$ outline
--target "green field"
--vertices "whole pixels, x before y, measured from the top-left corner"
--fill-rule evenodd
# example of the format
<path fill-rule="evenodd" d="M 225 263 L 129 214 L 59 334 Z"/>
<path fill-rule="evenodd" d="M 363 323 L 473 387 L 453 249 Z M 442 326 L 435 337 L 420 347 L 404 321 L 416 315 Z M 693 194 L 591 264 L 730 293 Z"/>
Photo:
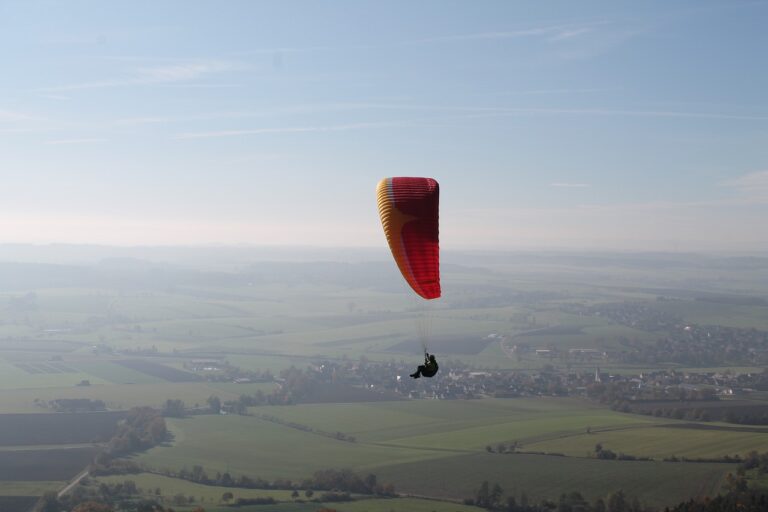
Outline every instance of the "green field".
<path fill-rule="evenodd" d="M 315 503 L 283 503 L 272 505 L 263 505 L 239 507 L 235 510 L 242 512 L 316 512 L 319 508 L 324 506 L 340 512 L 401 512 L 405 511 L 412 512 L 481 512 L 486 509 L 449 502 L 428 499 L 406 498 L 391 498 L 389 499 L 361 499 L 356 501 L 344 503 L 329 503 L 325 504 Z M 206 505 L 206 512 L 232 512 L 232 507 L 214 507 Z"/>
<path fill-rule="evenodd" d="M 240 498 L 271 497 L 278 501 L 292 501 L 291 491 L 281 490 L 241 489 L 203 485 L 175 478 L 146 473 L 131 475 L 104 476 L 92 479 L 97 483 L 103 482 L 112 484 L 119 483 L 129 480 L 135 483 L 141 494 L 152 497 L 156 497 L 155 489 L 160 488 L 164 500 L 170 504 L 174 495 L 181 494 L 187 497 L 193 496 L 196 501 L 202 504 L 209 503 L 221 503 L 221 497 L 226 492 L 231 492 L 236 500 Z"/>
<path fill-rule="evenodd" d="M 172 504 L 174 496 L 178 494 L 194 498 L 196 502 L 208 510 L 217 510 L 216 504 L 222 504 L 221 497 L 226 492 L 231 492 L 235 501 L 240 498 L 271 497 L 277 501 L 286 503 L 282 507 L 294 505 L 294 501 L 289 490 L 274 490 L 242 489 L 204 485 L 154 474 L 142 473 L 143 474 L 100 477 L 92 479 L 96 484 L 103 483 L 115 484 L 130 480 L 135 483 L 141 494 L 154 499 L 158 499 L 155 489 L 160 488 L 162 493 L 159 499 L 168 504 Z M 407 510 L 417 512 L 478 512 L 483 509 L 450 502 L 411 498 L 363 498 L 351 503 L 337 503 L 325 505 L 339 511 L 356 512 L 379 512 Z M 324 506 L 316 502 L 311 511 Z M 299 500 L 307 500 L 302 489 Z M 252 507 L 239 507 L 238 510 L 248 510 Z M 263 510 L 262 506 L 257 506 L 255 510 Z M 323 491 L 317 491 L 315 497 L 320 495 Z M 222 510 L 232 510 L 230 507 Z"/>
<path fill-rule="evenodd" d="M 106 361 L 93 362 L 86 361 L 74 363 L 76 367 L 89 374 L 100 378 L 110 383 L 119 384 L 154 384 L 166 382 L 163 379 L 145 374 L 118 364 Z"/>
<path fill-rule="evenodd" d="M 393 482 L 400 492 L 409 492 L 454 498 L 472 496 L 483 480 L 499 483 L 506 493 L 519 495 L 522 490 L 536 502 L 543 498 L 556 499 L 561 492 L 577 490 L 590 500 L 603 496 L 620 489 L 650 505 L 669 505 L 696 495 L 711 495 L 717 492 L 726 473 L 735 469 L 735 465 L 713 464 L 682 464 L 655 462 L 623 462 L 534 455 L 502 455 L 478 453 L 469 455 L 456 455 L 442 458 L 438 461 L 423 461 L 389 466 L 376 470 L 380 480 Z"/>
<path fill-rule="evenodd" d="M 286 478 L 297 480 L 308 477 L 317 469 L 347 467 L 362 473 L 374 472 L 381 482 L 394 482 L 398 491 L 459 499 L 471 496 L 483 479 L 499 481 L 508 492 L 525 492 L 538 498 L 556 498 L 562 490 L 578 490 L 593 498 L 621 488 L 653 504 L 668 504 L 687 496 L 716 493 L 725 474 L 735 466 L 722 464 L 604 461 L 586 458 L 586 450 L 577 443 L 582 439 L 601 439 L 603 435 L 628 435 L 658 432 L 658 450 L 681 455 L 679 438 L 702 432 L 692 428 L 662 428 L 658 419 L 618 413 L 571 399 L 530 399 L 468 401 L 425 401 L 257 407 L 250 409 L 253 414 L 267 414 L 327 432 L 339 431 L 356 436 L 357 442 L 350 443 L 264 421 L 257 417 L 207 416 L 169 421 L 175 440 L 171 447 L 158 447 L 137 458 L 140 463 L 159 470 L 176 470 L 201 465 L 208 471 L 226 471 L 269 479 Z M 523 450 L 556 452 L 557 443 L 574 442 L 574 458 L 552 456 L 487 454 L 484 446 L 519 441 Z M 712 455 L 713 440 L 688 444 L 686 454 L 701 457 Z M 737 446 L 764 445 L 759 433 L 738 437 Z M 696 476 L 681 483 L 682 473 Z M 585 435 L 587 427 L 599 433 Z M 726 437 L 723 448 L 732 446 Z M 608 441 L 605 447 L 615 449 Z"/>
<path fill-rule="evenodd" d="M 86 398 L 94 400 L 103 400 L 109 409 L 122 410 L 138 406 L 147 406 L 160 407 L 168 399 L 181 399 L 189 406 L 204 404 L 210 395 L 217 395 L 223 400 L 237 399 L 240 393 L 229 392 L 203 382 L 174 383 L 166 382 L 162 384 L 146 384 L 104 385 L 84 387 L 24 389 L 12 390 L 0 390 L 0 413 L 50 412 L 34 404 L 36 399 L 46 401 L 62 398 Z"/>
<path fill-rule="evenodd" d="M 397 498 L 393 499 L 378 499 L 360 500 L 350 503 L 340 503 L 328 504 L 327 506 L 335 509 L 339 512 L 398 512 L 402 511 L 417 512 L 480 512 L 484 510 L 482 508 L 454 503 L 431 500 L 411 498 Z"/>
<path fill-rule="evenodd" d="M 621 338 L 634 339 L 651 342 L 657 340 L 657 335 L 628 327 L 603 322 L 599 324 L 592 324 L 578 327 L 579 331 L 571 334 L 525 335 L 514 338 L 514 343 L 526 343 L 535 348 L 541 348 L 556 347 L 563 350 L 575 348 L 593 348 L 607 350 L 619 348 L 618 340 Z"/>
<path fill-rule="evenodd" d="M 593 453 L 596 444 L 601 443 L 605 449 L 632 455 L 659 459 L 672 456 L 692 458 L 715 458 L 727 455 L 743 455 L 753 450 L 761 452 L 768 451 L 768 436 L 762 432 L 750 432 L 747 427 L 740 431 L 732 426 L 722 430 L 711 429 L 700 429 L 694 424 L 689 428 L 667 428 L 657 425 L 634 426 L 623 429 L 603 431 L 593 431 L 589 435 L 585 433 L 527 444 L 526 449 L 538 451 L 563 453 L 572 456 L 583 457 Z"/>
<path fill-rule="evenodd" d="M 305 367 L 310 360 L 306 357 L 296 356 L 297 357 L 284 356 L 262 355 L 246 355 L 237 353 L 228 355 L 227 360 L 232 364 L 246 370 L 255 371 L 264 371 L 269 370 L 275 374 L 279 374 L 279 372 L 292 366 L 299 367 Z"/>
<path fill-rule="evenodd" d="M 764 330 L 768 330 L 768 306 L 762 306 L 740 305 L 701 301 L 673 301 L 663 305 L 664 311 L 678 315 L 687 322 L 708 325 L 721 325 L 742 328 L 752 328 Z"/>
<path fill-rule="evenodd" d="M 62 388 L 73 387 L 83 380 L 90 380 L 92 384 L 102 384 L 106 383 L 104 380 L 84 371 L 69 373 L 28 373 L 14 364 L 0 358 L 0 390 L 38 388 Z"/>
<path fill-rule="evenodd" d="M 0 481 L 0 496 L 40 496 L 49 491 L 54 491 L 60 489 L 65 486 L 67 482 L 59 481 Z"/>
<path fill-rule="evenodd" d="M 283 478 L 298 479 L 312 475 L 314 471 L 331 467 L 349 467 L 363 469 L 388 463 L 393 460 L 406 461 L 435 457 L 434 453 L 427 450 L 397 449 L 381 446 L 345 442 L 288 428 L 252 417 L 226 416 L 205 416 L 181 420 L 173 420 L 168 423 L 175 438 L 174 447 L 160 447 L 152 449 L 146 454 L 139 456 L 137 460 L 151 468 L 176 470 L 202 464 L 208 470 L 251 475 L 266 478 Z"/>
<path fill-rule="evenodd" d="M 566 432 L 583 431 L 588 427 L 604 427 L 634 424 L 655 424 L 657 420 L 648 417 L 619 414 L 577 399 L 546 398 L 542 399 L 516 399 L 512 400 L 492 399 L 468 401 L 417 401 L 358 404 L 301 405 L 294 407 L 265 407 L 252 409 L 254 413 L 266 412 L 288 421 L 307 424 L 324 431 L 339 431 L 356 435 L 358 441 L 404 447 L 469 451 L 481 449 L 490 443 L 518 441 Z"/>

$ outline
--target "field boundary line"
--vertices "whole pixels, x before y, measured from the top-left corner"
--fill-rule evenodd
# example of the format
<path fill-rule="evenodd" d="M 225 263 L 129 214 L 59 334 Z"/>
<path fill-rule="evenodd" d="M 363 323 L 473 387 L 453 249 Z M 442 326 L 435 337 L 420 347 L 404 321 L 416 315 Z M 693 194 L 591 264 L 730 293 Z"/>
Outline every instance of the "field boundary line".
<path fill-rule="evenodd" d="M 700 423 L 692 423 L 679 423 L 659 424 L 654 426 L 658 428 L 668 428 L 683 429 L 700 430 L 723 431 L 749 433 L 768 433 L 768 428 L 764 427 L 747 425 L 741 426 L 715 425 L 711 425 Z"/>
<path fill-rule="evenodd" d="M 563 431 L 520 439 L 518 441 L 522 443 L 528 443 L 533 444 L 576 436 L 597 434 L 598 433 L 649 428 L 653 428 L 661 425 L 654 424 L 638 423 L 636 424 L 610 426 L 590 428 L 589 432 L 582 430 L 578 431 Z"/>
<path fill-rule="evenodd" d="M 358 443 L 363 445 L 400 448 L 415 450 L 443 452 L 466 454 L 478 453 L 479 450 L 461 449 L 441 448 L 435 447 L 413 446 L 393 443 L 375 442 L 367 442 L 365 443 Z"/>
<path fill-rule="evenodd" d="M 87 468 L 82 471 L 68 484 L 57 494 L 57 498 L 61 498 L 71 490 L 75 486 L 80 483 L 80 481 L 87 477 L 89 474 L 89 469 Z"/>

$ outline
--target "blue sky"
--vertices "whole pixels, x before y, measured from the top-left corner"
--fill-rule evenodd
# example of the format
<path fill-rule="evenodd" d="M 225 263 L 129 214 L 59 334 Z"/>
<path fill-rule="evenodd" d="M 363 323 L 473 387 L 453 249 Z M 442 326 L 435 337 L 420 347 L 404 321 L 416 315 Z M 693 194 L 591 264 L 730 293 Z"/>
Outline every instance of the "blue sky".
<path fill-rule="evenodd" d="M 373 246 L 383 243 L 374 200 L 375 183 L 383 176 L 434 176 L 441 184 L 441 244 L 447 248 L 521 249 L 538 248 L 646 250 L 766 250 L 768 244 L 768 83 L 768 2 L 744 0 L 557 2 L 528 1 L 272 2 L 135 1 L 131 2 L 0 0 L 0 242 L 196 245 L 211 244 Z"/>

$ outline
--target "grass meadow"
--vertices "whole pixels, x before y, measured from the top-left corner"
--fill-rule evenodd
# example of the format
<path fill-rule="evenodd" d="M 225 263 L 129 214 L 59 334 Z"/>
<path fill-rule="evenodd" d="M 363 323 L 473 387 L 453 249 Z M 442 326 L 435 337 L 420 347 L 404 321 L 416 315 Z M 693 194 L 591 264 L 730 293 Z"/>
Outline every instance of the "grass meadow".
<path fill-rule="evenodd" d="M 329 503 L 325 504 L 315 503 L 282 503 L 271 505 L 246 506 L 236 508 L 240 512 L 315 512 L 320 508 L 324 506 L 338 512 L 400 512 L 404 511 L 415 512 L 481 512 L 486 509 L 454 503 L 429 499 L 407 498 L 391 498 L 389 499 L 366 499 L 344 503 Z M 205 506 L 207 512 L 232 512 L 232 507 L 217 507 Z"/>
<path fill-rule="evenodd" d="M 658 441 L 657 453 L 682 454 L 674 450 L 686 445 L 689 456 L 710 456 L 713 442 L 681 444 L 678 439 L 700 433 L 694 429 L 662 427 L 660 420 L 613 412 L 572 399 L 515 399 L 505 400 L 381 402 L 365 404 L 341 404 L 258 407 L 250 409 L 255 415 L 264 413 L 318 430 L 355 435 L 356 442 L 339 441 L 311 432 L 289 428 L 251 416 L 202 416 L 168 422 L 175 438 L 172 446 L 156 447 L 136 459 L 148 468 L 175 471 L 201 464 L 207 471 L 227 471 L 269 479 L 286 478 L 296 481 L 312 475 L 314 471 L 327 468 L 350 468 L 361 473 L 374 472 L 382 483 L 393 482 L 401 493 L 456 499 L 470 497 L 483 480 L 498 481 L 508 493 L 525 491 L 532 498 L 556 498 L 561 491 L 578 490 L 592 498 L 620 489 L 655 505 L 672 503 L 693 495 L 716 493 L 726 473 L 735 469 L 735 465 L 725 464 L 605 461 L 587 457 L 587 452 L 595 446 L 581 446 L 582 439 L 603 439 L 603 435 L 628 436 L 657 432 L 661 440 L 669 434 L 669 442 Z M 572 443 L 572 457 L 520 454 L 487 454 L 485 446 L 518 441 L 524 451 L 556 452 L 555 448 Z M 760 433 L 740 438 L 737 446 L 761 446 Z M 620 443 L 604 442 L 607 448 L 618 449 Z M 598 433 L 586 435 L 587 428 Z M 732 448 L 727 438 L 724 447 Z"/>
<path fill-rule="evenodd" d="M 561 492 L 577 490 L 590 500 L 603 496 L 620 489 L 648 504 L 659 506 L 680 502 L 692 496 L 716 494 L 726 473 L 734 470 L 734 465 L 712 464 L 681 464 L 657 462 L 633 462 L 532 455 L 502 455 L 477 453 L 473 454 L 448 456 L 437 461 L 422 461 L 393 465 L 381 468 L 377 473 L 380 480 L 393 482 L 399 491 L 458 499 L 472 495 L 483 480 L 498 482 L 507 495 L 519 495 L 524 492 L 535 501 L 545 498 L 556 499 Z"/>
<path fill-rule="evenodd" d="M 743 455 L 753 450 L 761 452 L 768 451 L 768 436 L 763 432 L 752 431 L 748 428 L 740 429 L 730 426 L 727 430 L 701 429 L 693 423 L 690 428 L 666 427 L 662 425 L 637 425 L 618 430 L 596 431 L 541 441 L 528 444 L 526 448 L 534 451 L 557 452 L 571 456 L 582 457 L 594 452 L 595 445 L 599 443 L 606 449 L 631 455 L 659 459 L 672 456 L 691 458 L 716 458 L 728 455 Z"/>
<path fill-rule="evenodd" d="M 234 501 L 241 498 L 271 497 L 280 503 L 275 510 L 303 510 L 308 504 L 313 512 L 324 505 L 320 503 L 298 503 L 291 496 L 291 491 L 277 490 L 242 489 L 203 485 L 155 474 L 143 473 L 135 475 L 122 475 L 93 478 L 94 483 L 120 483 L 126 480 L 132 480 L 143 495 L 158 499 L 155 489 L 161 488 L 160 500 L 172 506 L 174 496 L 178 494 L 194 498 L 196 502 L 208 511 L 218 510 L 217 506 L 222 506 L 221 510 L 232 511 L 231 507 L 223 507 L 222 496 L 225 492 L 232 492 Z M 416 512 L 481 512 L 480 508 L 451 502 L 413 498 L 363 498 L 354 502 L 326 504 L 325 506 L 335 509 L 340 512 L 382 512 L 406 510 Z M 262 510 L 271 508 L 271 506 L 260 505 L 253 507 L 238 507 L 237 510 Z M 298 500 L 308 500 L 302 489 Z M 313 497 L 323 494 L 318 490 Z"/>
<path fill-rule="evenodd" d="M 67 482 L 63 481 L 0 481 L 0 496 L 40 496 L 49 491 L 55 491 L 62 488 Z"/>
<path fill-rule="evenodd" d="M 50 388 L 0 390 L 0 413 L 18 413 L 51 412 L 35 404 L 35 400 L 46 401 L 64 398 L 86 398 L 94 400 L 103 400 L 108 408 L 114 410 L 125 410 L 132 407 L 143 406 L 161 407 L 167 399 L 181 399 L 189 406 L 206 403 L 207 398 L 215 394 L 223 400 L 237 399 L 240 393 L 223 390 L 204 382 L 196 382 L 174 383 L 166 382 L 162 384 L 120 384 L 82 387 Z"/>

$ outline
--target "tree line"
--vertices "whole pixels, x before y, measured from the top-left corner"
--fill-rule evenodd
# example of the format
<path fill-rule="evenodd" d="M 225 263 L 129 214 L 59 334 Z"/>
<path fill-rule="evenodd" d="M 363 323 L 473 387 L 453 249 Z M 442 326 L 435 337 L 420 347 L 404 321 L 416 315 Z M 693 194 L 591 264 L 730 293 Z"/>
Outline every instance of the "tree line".
<path fill-rule="evenodd" d="M 499 483 L 491 484 L 487 481 L 483 481 L 472 497 L 464 500 L 465 504 L 472 505 L 498 512 L 640 512 L 656 512 L 655 509 L 642 505 L 636 497 L 629 498 L 622 489 L 609 494 L 605 497 L 600 497 L 590 502 L 579 492 L 562 493 L 557 500 L 544 499 L 538 502 L 533 502 L 524 491 L 517 495 L 506 495 Z"/>
<path fill-rule="evenodd" d="M 195 465 L 191 470 L 184 468 L 177 472 L 166 471 L 162 472 L 154 471 L 149 472 L 206 485 L 236 488 L 276 490 L 286 490 L 309 489 L 325 491 L 332 491 L 381 496 L 395 496 L 395 486 L 390 483 L 385 484 L 379 483 L 375 474 L 369 474 L 363 477 L 349 469 L 331 469 L 319 470 L 314 473 L 313 477 L 297 481 L 286 479 L 267 480 L 262 478 L 244 475 L 234 476 L 228 472 L 209 472 L 199 465 Z"/>
<path fill-rule="evenodd" d="M 166 437 L 168 433 L 165 420 L 158 411 L 150 407 L 137 407 L 128 411 L 127 415 L 118 423 L 117 430 L 104 449 L 99 452 L 94 459 L 94 470 L 102 469 L 116 463 L 114 459 L 118 457 L 145 450 L 162 442 Z"/>
<path fill-rule="evenodd" d="M 726 484 L 727 492 L 714 497 L 694 498 L 678 504 L 660 509 L 643 504 L 635 497 L 630 497 L 622 490 L 615 491 L 604 497 L 599 497 L 590 502 L 578 491 L 561 494 L 557 500 L 544 499 L 534 504 L 523 491 L 518 495 L 506 495 L 498 483 L 491 484 L 487 481 L 483 481 L 472 497 L 464 500 L 465 504 L 478 506 L 496 512 L 678 512 L 765 512 L 768 508 L 768 491 L 748 488 L 745 482 L 730 474 Z M 765 455 L 768 462 L 768 454 Z"/>

